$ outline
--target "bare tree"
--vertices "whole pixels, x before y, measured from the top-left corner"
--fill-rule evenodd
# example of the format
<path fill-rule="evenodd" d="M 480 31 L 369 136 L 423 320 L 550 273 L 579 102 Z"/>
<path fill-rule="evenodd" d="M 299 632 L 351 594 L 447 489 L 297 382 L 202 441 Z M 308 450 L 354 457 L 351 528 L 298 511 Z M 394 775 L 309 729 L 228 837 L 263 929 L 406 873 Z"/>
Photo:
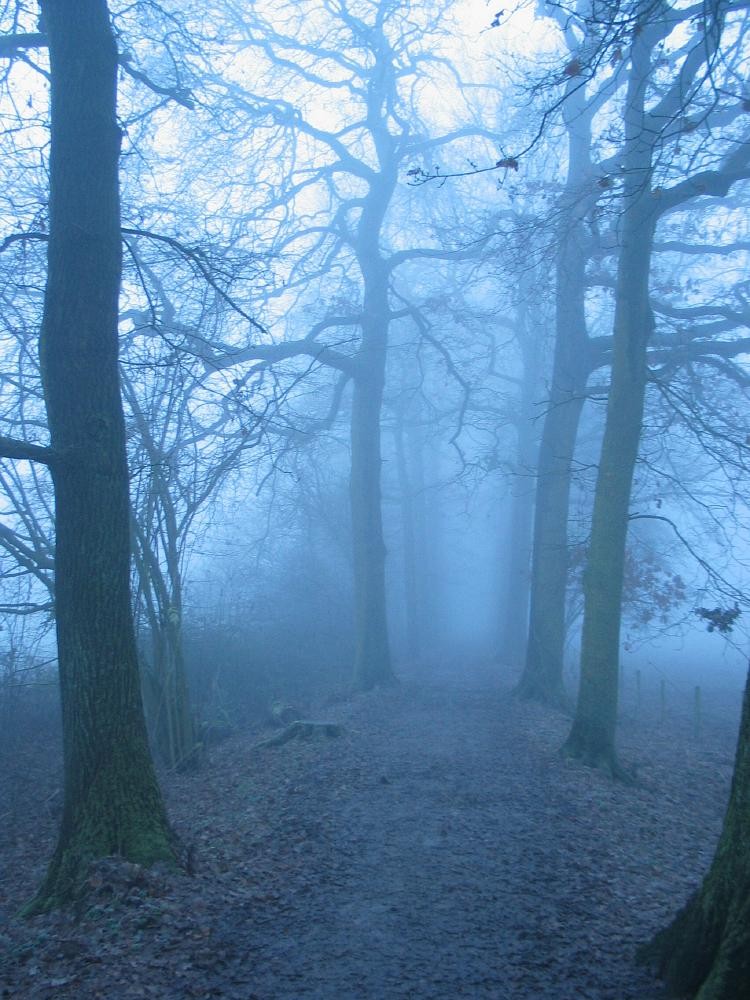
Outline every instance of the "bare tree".
<path fill-rule="evenodd" d="M 428 43 L 443 31 L 433 9 L 418 3 L 400 4 L 383 3 L 327 4 L 312 17 L 304 4 L 286 5 L 272 16 L 262 7 L 252 12 L 228 2 L 223 5 L 226 29 L 238 50 L 255 54 L 260 74 L 273 74 L 274 92 L 241 84 L 229 75 L 212 80 L 235 115 L 243 115 L 256 131 L 262 127 L 271 135 L 267 156 L 283 156 L 291 166 L 280 184 L 267 183 L 272 195 L 257 210 L 257 220 L 266 226 L 275 213 L 294 227 L 280 226 L 274 249 L 279 256 L 296 257 L 284 289 L 323 281 L 332 273 L 343 274 L 357 289 L 349 310 L 328 311 L 303 341 L 269 348 L 266 357 L 289 356 L 297 348 L 344 373 L 352 383 L 350 484 L 357 647 L 353 674 L 356 686 L 366 688 L 389 682 L 393 676 L 386 610 L 385 565 L 381 495 L 381 418 L 391 322 L 402 313 L 392 295 L 396 270 L 409 261 L 439 259 L 477 252 L 478 247 L 445 246 L 435 242 L 416 247 L 403 244 L 391 217 L 408 169 L 469 136 L 492 138 L 494 133 L 479 126 L 460 126 L 430 136 L 420 105 L 418 79 L 432 86 L 439 75 L 456 76 L 448 58 L 429 49 Z M 336 93 L 342 99 L 336 120 L 346 111 L 347 121 L 330 125 L 319 122 L 318 110 Z M 311 161 L 300 162 L 300 149 L 310 149 Z M 285 80 L 283 99 L 278 96 L 280 75 Z"/>
<path fill-rule="evenodd" d="M 640 441 L 648 373 L 648 346 L 655 327 L 649 292 L 652 249 L 659 218 L 701 194 L 726 195 L 734 183 L 750 176 L 750 146 L 731 134 L 709 168 L 697 170 L 671 184 L 659 180 L 659 155 L 666 141 L 683 132 L 687 103 L 692 98 L 694 109 L 710 118 L 713 100 L 713 81 L 710 70 L 719 47 L 727 11 L 719 4 L 698 27 L 674 76 L 654 107 L 648 107 L 649 82 L 653 80 L 655 50 L 684 18 L 668 5 L 637 4 L 633 11 L 633 35 L 624 116 L 625 134 L 622 161 L 622 199 L 618 230 L 618 257 L 611 373 L 605 430 L 599 465 L 584 586 L 585 596 L 581 660 L 581 679 L 575 719 L 564 749 L 568 754 L 619 773 L 614 744 L 616 721 L 623 572 L 632 480 Z M 729 118 L 740 113 L 736 101 Z"/>
<path fill-rule="evenodd" d="M 65 3 L 43 0 L 44 41 L 49 47 L 51 92 L 50 211 L 48 269 L 40 347 L 50 446 L 34 446 L 11 440 L 0 441 L 2 455 L 45 463 L 51 470 L 55 492 L 55 594 L 59 668 L 62 699 L 65 766 L 64 808 L 58 844 L 46 878 L 28 913 L 49 909 L 75 896 L 89 859 L 114 854 L 143 863 L 175 859 L 175 847 L 152 765 L 143 715 L 130 597 L 130 528 L 125 436 L 117 362 L 117 324 L 121 269 L 121 246 L 118 172 L 120 133 L 116 118 L 117 52 L 105 0 L 83 0 L 73 21 Z M 2 40 L 6 51 L 13 49 L 13 38 Z"/>

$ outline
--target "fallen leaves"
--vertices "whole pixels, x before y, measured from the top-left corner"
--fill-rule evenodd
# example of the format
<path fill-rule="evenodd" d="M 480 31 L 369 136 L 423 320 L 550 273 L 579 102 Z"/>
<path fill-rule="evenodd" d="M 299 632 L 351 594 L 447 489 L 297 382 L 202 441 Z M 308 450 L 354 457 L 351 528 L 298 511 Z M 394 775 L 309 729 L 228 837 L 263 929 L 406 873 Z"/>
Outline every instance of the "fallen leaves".
<path fill-rule="evenodd" d="M 29 852 L 21 839 L 4 844 L 0 903 L 9 915 L 0 933 L 1 997 L 28 1000 L 98 998 L 272 1000 L 324 997 L 496 1000 L 503 995 L 540 1000 L 656 1000 L 660 987 L 630 961 L 635 945 L 666 918 L 699 877 L 718 832 L 730 770 L 717 774 L 717 753 L 732 754 L 732 721 L 719 741 L 694 748 L 676 722 L 664 734 L 639 726 L 626 727 L 626 752 L 645 760 L 643 785 L 627 789 L 557 756 L 567 721 L 533 705 L 518 703 L 493 682 L 474 687 L 447 681 L 418 690 L 408 686 L 339 703 L 331 713 L 347 728 L 342 740 L 316 745 L 292 742 L 264 754 L 251 753 L 257 733 L 238 734 L 214 749 L 203 771 L 168 777 L 167 790 L 174 824 L 196 853 L 194 877 L 108 859 L 92 867 L 85 907 L 78 913 L 49 914 L 24 923 L 9 916 L 38 877 L 54 835 L 54 822 L 38 822 L 43 839 Z M 29 795 L 27 822 L 33 821 L 33 801 Z"/>

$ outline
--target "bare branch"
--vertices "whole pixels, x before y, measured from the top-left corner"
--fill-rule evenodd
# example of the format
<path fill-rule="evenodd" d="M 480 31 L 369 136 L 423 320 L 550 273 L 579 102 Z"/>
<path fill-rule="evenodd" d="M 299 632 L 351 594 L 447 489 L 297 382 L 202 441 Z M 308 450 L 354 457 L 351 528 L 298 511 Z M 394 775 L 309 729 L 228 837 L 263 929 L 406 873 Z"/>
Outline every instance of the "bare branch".
<path fill-rule="evenodd" d="M 32 444 L 3 436 L 0 436 L 0 457 L 18 460 L 23 460 L 40 463 L 48 466 L 52 465 L 57 456 L 52 448 Z"/>
<path fill-rule="evenodd" d="M 48 48 L 48 40 L 46 35 L 41 33 L 19 33 L 21 34 L 7 35 L 0 36 L 0 58 L 13 58 L 21 52 L 29 49 Z"/>
<path fill-rule="evenodd" d="M 135 68 L 132 64 L 132 56 L 128 53 L 120 53 L 119 64 L 123 71 L 133 79 L 143 84 L 155 94 L 169 98 L 189 110 L 195 110 L 195 102 L 190 89 L 178 86 L 169 87 L 158 84 L 154 81 L 144 72 Z"/>

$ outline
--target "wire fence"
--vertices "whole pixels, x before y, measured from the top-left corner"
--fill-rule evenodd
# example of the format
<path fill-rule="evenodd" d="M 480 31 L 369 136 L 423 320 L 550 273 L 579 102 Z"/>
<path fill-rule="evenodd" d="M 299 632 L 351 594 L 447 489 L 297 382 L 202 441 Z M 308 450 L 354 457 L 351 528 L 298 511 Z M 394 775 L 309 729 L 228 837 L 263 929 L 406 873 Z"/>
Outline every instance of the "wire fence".
<path fill-rule="evenodd" d="M 619 706 L 622 720 L 638 725 L 660 728 L 666 733 L 675 731 L 675 726 L 696 743 L 703 743 L 708 740 L 736 738 L 742 702 L 742 684 L 738 679 L 736 684 L 724 678 L 720 681 L 709 676 L 697 683 L 695 676 L 686 675 L 675 677 L 657 663 L 648 660 L 641 666 L 620 664 L 619 679 Z"/>

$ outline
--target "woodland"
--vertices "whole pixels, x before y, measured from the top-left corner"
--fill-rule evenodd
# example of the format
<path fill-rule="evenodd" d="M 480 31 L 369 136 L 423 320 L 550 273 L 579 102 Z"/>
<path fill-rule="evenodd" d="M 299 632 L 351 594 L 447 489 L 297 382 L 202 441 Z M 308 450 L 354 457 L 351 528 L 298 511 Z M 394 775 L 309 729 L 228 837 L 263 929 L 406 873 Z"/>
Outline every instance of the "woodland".
<path fill-rule="evenodd" d="M 750 344 L 750 3 L 746 0 L 541 0 L 498 10 L 480 0 L 208 0 L 0 0 L 0 997 L 448 998 L 637 1000 L 750 998 L 750 687 L 746 686 Z"/>

